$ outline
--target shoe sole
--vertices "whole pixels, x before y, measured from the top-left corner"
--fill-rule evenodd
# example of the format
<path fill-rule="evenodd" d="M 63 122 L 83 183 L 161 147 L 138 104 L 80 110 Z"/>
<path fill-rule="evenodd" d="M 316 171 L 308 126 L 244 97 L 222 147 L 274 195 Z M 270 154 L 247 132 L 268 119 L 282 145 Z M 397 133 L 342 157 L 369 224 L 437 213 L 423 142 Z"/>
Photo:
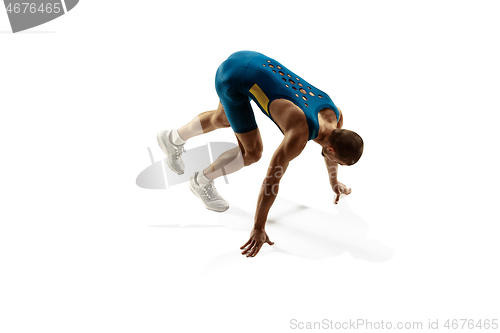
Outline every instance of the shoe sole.
<path fill-rule="evenodd" d="M 192 192 L 199 198 L 205 207 L 206 209 L 211 210 L 217 212 L 224 212 L 228 210 L 229 208 L 229 207 L 223 210 L 219 210 L 208 207 L 203 200 L 198 194 L 192 187 L 191 182 L 189 182 L 189 187 Z"/>
<path fill-rule="evenodd" d="M 175 170 L 169 162 L 168 155 L 167 147 L 166 146 L 161 139 L 162 130 L 157 134 L 157 140 L 160 147 L 167 157 L 166 161 L 169 168 L 177 174 L 180 175 L 184 174 L 184 172 L 179 172 Z"/>

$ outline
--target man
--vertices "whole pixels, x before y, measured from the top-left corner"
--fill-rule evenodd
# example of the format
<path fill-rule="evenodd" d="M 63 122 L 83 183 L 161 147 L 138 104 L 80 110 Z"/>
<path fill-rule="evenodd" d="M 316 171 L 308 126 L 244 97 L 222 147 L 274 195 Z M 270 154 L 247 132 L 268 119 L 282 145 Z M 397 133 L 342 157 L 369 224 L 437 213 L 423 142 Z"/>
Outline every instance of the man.
<path fill-rule="evenodd" d="M 166 154 L 169 167 L 175 172 L 181 175 L 184 171 L 184 165 L 181 158 L 185 142 L 194 136 L 221 128 L 231 127 L 235 133 L 239 146 L 225 152 L 211 165 L 191 177 L 189 187 L 202 201 L 208 209 L 220 212 L 227 210 L 230 206 L 216 191 L 213 180 L 221 176 L 234 172 L 259 160 L 262 154 L 263 144 L 250 103 L 252 99 L 259 107 L 278 127 L 285 136 L 273 156 L 258 197 L 254 225 L 249 240 L 241 247 L 243 256 L 252 257 L 256 255 L 264 243 L 273 245 L 265 231 L 265 225 L 268 213 L 278 193 L 280 180 L 287 168 L 290 161 L 300 154 L 308 141 L 312 140 L 322 147 L 322 154 L 329 173 L 330 183 L 336 196 L 335 203 L 338 203 L 341 194 L 349 195 L 352 191 L 337 180 L 338 165 L 352 165 L 358 161 L 363 151 L 363 142 L 360 136 L 351 131 L 343 129 L 343 115 L 326 93 L 313 86 L 275 60 L 257 52 L 241 51 L 233 54 L 218 68 L 216 76 L 216 90 L 220 100 L 217 110 L 202 113 L 187 124 L 177 130 L 166 130 L 159 132 L 157 136 L 159 145 Z"/>

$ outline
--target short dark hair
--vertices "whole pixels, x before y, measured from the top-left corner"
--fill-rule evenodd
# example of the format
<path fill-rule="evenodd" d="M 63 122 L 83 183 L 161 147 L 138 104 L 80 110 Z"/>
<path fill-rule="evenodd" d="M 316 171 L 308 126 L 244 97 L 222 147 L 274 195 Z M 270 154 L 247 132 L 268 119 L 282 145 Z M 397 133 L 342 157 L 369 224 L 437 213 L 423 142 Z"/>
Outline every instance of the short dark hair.
<path fill-rule="evenodd" d="M 334 129 L 330 135 L 328 140 L 335 152 L 336 156 L 343 162 L 348 165 L 352 165 L 356 163 L 360 158 L 363 152 L 363 141 L 361 137 L 356 133 L 352 131 L 344 129 Z"/>

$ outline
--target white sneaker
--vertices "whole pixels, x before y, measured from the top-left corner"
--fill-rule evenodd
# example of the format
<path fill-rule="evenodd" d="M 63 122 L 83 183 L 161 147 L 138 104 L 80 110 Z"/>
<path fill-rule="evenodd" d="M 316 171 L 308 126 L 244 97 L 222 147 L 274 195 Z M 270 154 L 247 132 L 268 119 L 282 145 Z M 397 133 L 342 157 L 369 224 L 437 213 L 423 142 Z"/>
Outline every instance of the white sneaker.
<path fill-rule="evenodd" d="M 194 194 L 198 196 L 205 206 L 208 209 L 219 212 L 223 212 L 229 209 L 229 203 L 220 196 L 214 186 L 214 181 L 211 181 L 205 185 L 200 185 L 196 180 L 198 173 L 197 171 L 194 176 L 192 176 L 189 183 L 189 187 Z"/>
<path fill-rule="evenodd" d="M 185 167 L 181 157 L 182 153 L 185 152 L 184 145 L 174 145 L 170 139 L 170 135 L 173 130 L 164 130 L 157 133 L 157 140 L 160 147 L 163 150 L 167 157 L 167 163 L 170 168 L 175 172 L 180 175 L 184 173 L 184 169 Z"/>

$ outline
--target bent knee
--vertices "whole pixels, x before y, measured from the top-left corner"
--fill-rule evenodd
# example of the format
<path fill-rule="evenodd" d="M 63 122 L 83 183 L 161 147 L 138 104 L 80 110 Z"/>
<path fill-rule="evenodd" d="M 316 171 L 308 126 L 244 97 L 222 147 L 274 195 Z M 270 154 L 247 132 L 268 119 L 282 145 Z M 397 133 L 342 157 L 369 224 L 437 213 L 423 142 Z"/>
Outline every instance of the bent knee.
<path fill-rule="evenodd" d="M 230 124 L 225 114 L 220 112 L 216 112 L 213 116 L 212 118 L 212 122 L 217 128 L 230 127 Z"/>
<path fill-rule="evenodd" d="M 250 165 L 258 161 L 259 161 L 262 156 L 262 150 L 260 149 L 252 151 L 248 151 L 243 154 L 243 159 L 245 167 L 246 166 Z"/>

